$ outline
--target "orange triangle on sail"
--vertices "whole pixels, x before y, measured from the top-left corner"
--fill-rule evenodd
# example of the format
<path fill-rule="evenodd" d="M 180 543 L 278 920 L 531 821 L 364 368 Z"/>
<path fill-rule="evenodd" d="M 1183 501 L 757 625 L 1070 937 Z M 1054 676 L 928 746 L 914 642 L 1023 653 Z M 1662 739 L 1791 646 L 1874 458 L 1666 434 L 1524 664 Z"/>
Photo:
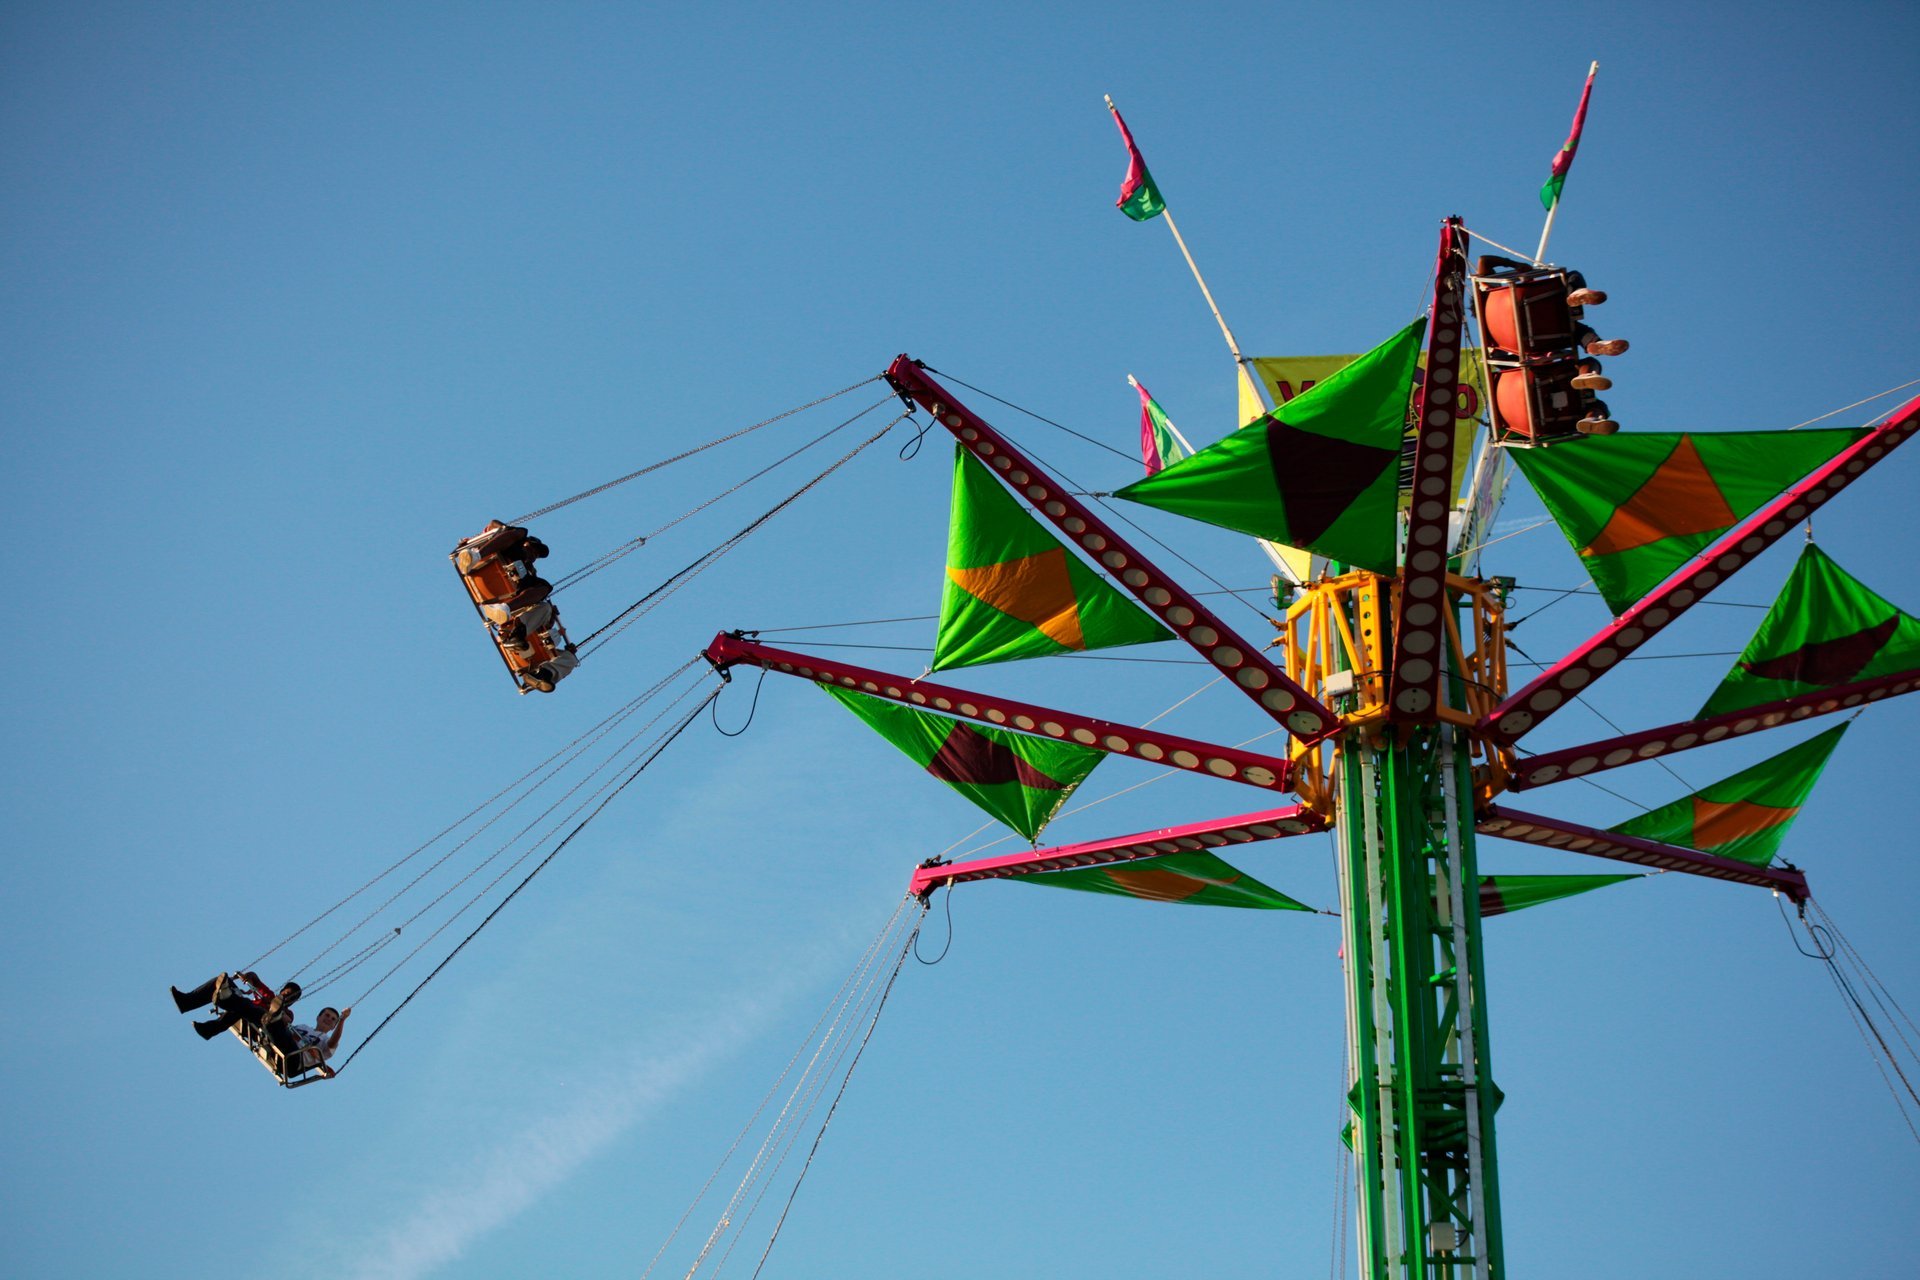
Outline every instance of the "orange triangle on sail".
<path fill-rule="evenodd" d="M 1691 436 L 1683 436 L 1677 446 L 1633 496 L 1615 510 L 1605 527 L 1580 553 L 1590 557 L 1629 551 L 1672 537 L 1714 532 L 1731 526 L 1737 518 L 1700 457 Z"/>
<path fill-rule="evenodd" d="M 1695 848 L 1712 850 L 1792 820 L 1798 811 L 1798 807 L 1778 807 L 1740 801 L 1718 803 L 1705 800 L 1697 795 L 1693 797 L 1693 844 Z"/>
<path fill-rule="evenodd" d="M 980 568 L 947 568 L 948 577 L 961 589 L 987 605 L 1036 628 L 1053 641 L 1071 650 L 1082 650 L 1086 647 L 1079 616 L 1079 605 L 1069 573 L 1065 548 L 1058 548 Z"/>
<path fill-rule="evenodd" d="M 1108 877 L 1135 897 L 1160 902 L 1179 902 L 1192 897 L 1215 884 L 1232 884 L 1239 876 L 1225 881 L 1212 881 L 1159 868 L 1118 866 L 1105 869 Z"/>

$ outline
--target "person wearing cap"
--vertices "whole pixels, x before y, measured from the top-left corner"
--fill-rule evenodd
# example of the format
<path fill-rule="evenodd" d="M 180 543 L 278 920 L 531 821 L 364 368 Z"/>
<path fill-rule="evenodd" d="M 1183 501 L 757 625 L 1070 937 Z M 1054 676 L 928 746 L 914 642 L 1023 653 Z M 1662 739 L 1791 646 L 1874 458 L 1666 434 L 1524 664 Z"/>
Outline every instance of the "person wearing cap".
<path fill-rule="evenodd" d="M 549 555 L 549 548 L 538 537 L 531 535 L 525 527 L 508 525 L 491 520 L 482 532 L 462 544 L 456 563 L 462 573 L 470 573 L 486 560 L 497 560 L 504 564 L 519 563 L 525 572 L 531 572 L 533 561 Z"/>
<path fill-rule="evenodd" d="M 289 1028 L 291 1005 L 302 995 L 298 983 L 289 982 L 269 999 L 262 1001 L 250 999 L 235 988 L 232 979 L 237 976 L 262 993 L 270 988 L 253 973 L 244 972 L 237 975 L 222 973 L 186 993 L 173 986 L 170 990 L 177 1009 L 184 1013 L 210 1005 L 219 1011 L 213 1019 L 193 1022 L 194 1029 L 204 1040 L 211 1040 L 241 1022 L 260 1027 L 283 1053 L 298 1049 Z"/>

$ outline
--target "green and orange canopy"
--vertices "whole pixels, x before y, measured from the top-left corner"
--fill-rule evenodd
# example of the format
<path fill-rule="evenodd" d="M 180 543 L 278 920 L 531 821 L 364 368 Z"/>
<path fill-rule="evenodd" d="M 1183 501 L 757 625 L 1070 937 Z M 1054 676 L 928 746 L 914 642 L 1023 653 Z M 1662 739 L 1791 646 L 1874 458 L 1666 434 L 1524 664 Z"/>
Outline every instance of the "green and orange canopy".
<path fill-rule="evenodd" d="M 1128 897 L 1147 901 L 1260 909 L 1305 911 L 1311 909 L 1228 864 L 1211 853 L 1196 850 L 1104 866 L 1077 869 L 1017 877 L 1023 883 Z"/>
<path fill-rule="evenodd" d="M 1841 725 L 1698 791 L 1610 828 L 1612 832 L 1678 845 L 1759 866 L 1769 865 L 1848 726 Z"/>
<path fill-rule="evenodd" d="M 945 586 L 931 670 L 935 670 L 1158 641 L 1171 633 L 1062 545 L 997 482 L 985 466 L 963 449 L 956 450 Z"/>
<path fill-rule="evenodd" d="M 1579 439 L 1544 448 L 1514 450 L 1511 455 L 1579 555 L 1596 587 L 1617 616 L 1743 519 L 1864 435 L 1864 428 L 1795 432 L 1641 433 Z"/>
<path fill-rule="evenodd" d="M 1015 877 L 1021 883 L 1129 897 L 1144 901 L 1273 910 L 1312 911 L 1309 907 L 1246 874 L 1211 853 L 1200 851 L 1171 854 L 1106 866 L 1047 872 Z M 1503 914 L 1642 877 L 1633 874 L 1593 875 L 1485 875 L 1478 881 L 1482 916 Z"/>

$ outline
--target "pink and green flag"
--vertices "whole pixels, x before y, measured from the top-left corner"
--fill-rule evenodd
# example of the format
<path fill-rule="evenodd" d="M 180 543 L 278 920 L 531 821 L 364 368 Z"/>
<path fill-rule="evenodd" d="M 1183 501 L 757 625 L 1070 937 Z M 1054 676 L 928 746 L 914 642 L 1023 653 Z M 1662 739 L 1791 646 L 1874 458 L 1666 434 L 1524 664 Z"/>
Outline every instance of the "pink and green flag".
<path fill-rule="evenodd" d="M 1129 217 L 1137 221 L 1150 220 L 1165 211 L 1165 203 L 1152 178 L 1129 129 L 1118 111 L 1109 100 L 1108 104 L 1124 141 L 1128 155 L 1128 168 L 1122 184 L 1116 206 Z"/>
<path fill-rule="evenodd" d="M 1610 828 L 1613 832 L 1677 845 L 1759 866 L 1768 866 L 1848 726 L 1841 725 L 1694 793 Z"/>
<path fill-rule="evenodd" d="M 1542 448 L 1509 452 L 1583 561 L 1587 572 L 1616 616 L 1655 588 L 1733 526 L 1863 436 L 1863 428 L 1793 432 L 1638 433 L 1582 438 Z"/>
<path fill-rule="evenodd" d="M 1021 883 L 1129 897 L 1146 901 L 1260 909 L 1306 911 L 1312 909 L 1241 872 L 1209 852 L 1184 852 L 1117 864 L 1016 877 Z"/>
<path fill-rule="evenodd" d="M 1192 454 L 1183 438 L 1162 409 L 1142 384 L 1130 378 L 1139 395 L 1141 406 L 1140 434 L 1142 455 L 1147 476 L 1155 475 L 1166 466 Z"/>
<path fill-rule="evenodd" d="M 825 683 L 824 689 L 922 768 L 1032 842 L 1076 788 L 1103 759 L 1103 752 L 1077 744 L 1003 731 L 946 718 Z"/>
<path fill-rule="evenodd" d="M 1701 717 L 1715 716 L 1837 686 L 1920 669 L 1920 622 L 1866 587 L 1813 544 L 1807 544 L 1781 592 L 1736 663 L 1700 712 Z"/>
<path fill-rule="evenodd" d="M 931 671 L 1018 659 L 1153 642 L 1169 638 L 1170 632 L 1062 545 L 1006 491 L 978 458 L 957 447 L 945 584 Z"/>
<path fill-rule="evenodd" d="M 1483 918 L 1506 913 L 1579 894 L 1643 876 L 1632 874 L 1588 875 L 1482 875 L 1479 881 L 1480 911 Z"/>
<path fill-rule="evenodd" d="M 1220 441 L 1116 492 L 1116 496 L 1382 573 L 1394 571 L 1398 475 L 1404 426 L 1426 321 L 1421 319 L 1311 388 Z"/>
<path fill-rule="evenodd" d="M 1544 208 L 1551 212 L 1559 199 L 1579 144 L 1585 122 L 1597 64 L 1587 77 L 1568 137 L 1553 158 L 1550 176 L 1540 190 L 1540 198 Z"/>

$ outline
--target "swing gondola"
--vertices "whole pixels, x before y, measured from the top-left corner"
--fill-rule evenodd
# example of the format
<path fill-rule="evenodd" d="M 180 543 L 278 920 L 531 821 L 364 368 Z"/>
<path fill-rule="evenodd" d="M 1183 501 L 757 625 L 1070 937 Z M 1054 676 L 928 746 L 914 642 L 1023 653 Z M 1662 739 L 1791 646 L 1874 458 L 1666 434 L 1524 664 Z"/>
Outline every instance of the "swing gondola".
<path fill-rule="evenodd" d="M 297 1046 L 290 1050 L 275 1041 L 264 1020 L 243 1017 L 231 1027 L 231 1031 L 275 1077 L 282 1087 L 295 1088 L 330 1078 L 322 1069 L 325 1059 L 312 1047 Z M 274 993 L 247 973 L 228 975 L 227 989 L 235 996 L 262 1011 L 270 1005 Z"/>
<path fill-rule="evenodd" d="M 1583 307 L 1604 301 L 1605 295 L 1586 288 L 1578 273 L 1554 266 L 1533 266 L 1487 255 L 1479 260 L 1471 279 L 1487 342 L 1487 361 L 1492 382 L 1491 407 L 1494 438 L 1502 443 L 1539 444 L 1586 435 L 1612 434 L 1619 426 L 1592 392 L 1610 387 L 1596 360 L 1581 357 L 1583 346 L 1591 356 L 1625 349 L 1626 343 L 1600 341 L 1582 320 Z"/>
<path fill-rule="evenodd" d="M 575 669 L 584 655 L 623 630 L 885 434 L 907 415 L 893 420 L 732 535 L 720 541 L 576 643 L 569 640 L 549 597 L 611 566 L 664 533 L 803 454 L 893 399 L 890 393 L 665 522 L 628 540 L 550 582 L 538 575 L 533 562 L 548 555 L 547 547 L 524 524 L 833 400 L 881 379 L 876 375 L 515 518 L 513 523 L 491 520 L 481 532 L 462 540 L 449 555 L 520 693 L 549 692 Z"/>
<path fill-rule="evenodd" d="M 550 692 L 579 661 L 549 598 L 553 587 L 535 571 L 534 562 L 548 553 L 548 547 L 524 528 L 494 520 L 478 534 L 462 541 L 449 555 L 496 648 L 520 692 Z"/>

